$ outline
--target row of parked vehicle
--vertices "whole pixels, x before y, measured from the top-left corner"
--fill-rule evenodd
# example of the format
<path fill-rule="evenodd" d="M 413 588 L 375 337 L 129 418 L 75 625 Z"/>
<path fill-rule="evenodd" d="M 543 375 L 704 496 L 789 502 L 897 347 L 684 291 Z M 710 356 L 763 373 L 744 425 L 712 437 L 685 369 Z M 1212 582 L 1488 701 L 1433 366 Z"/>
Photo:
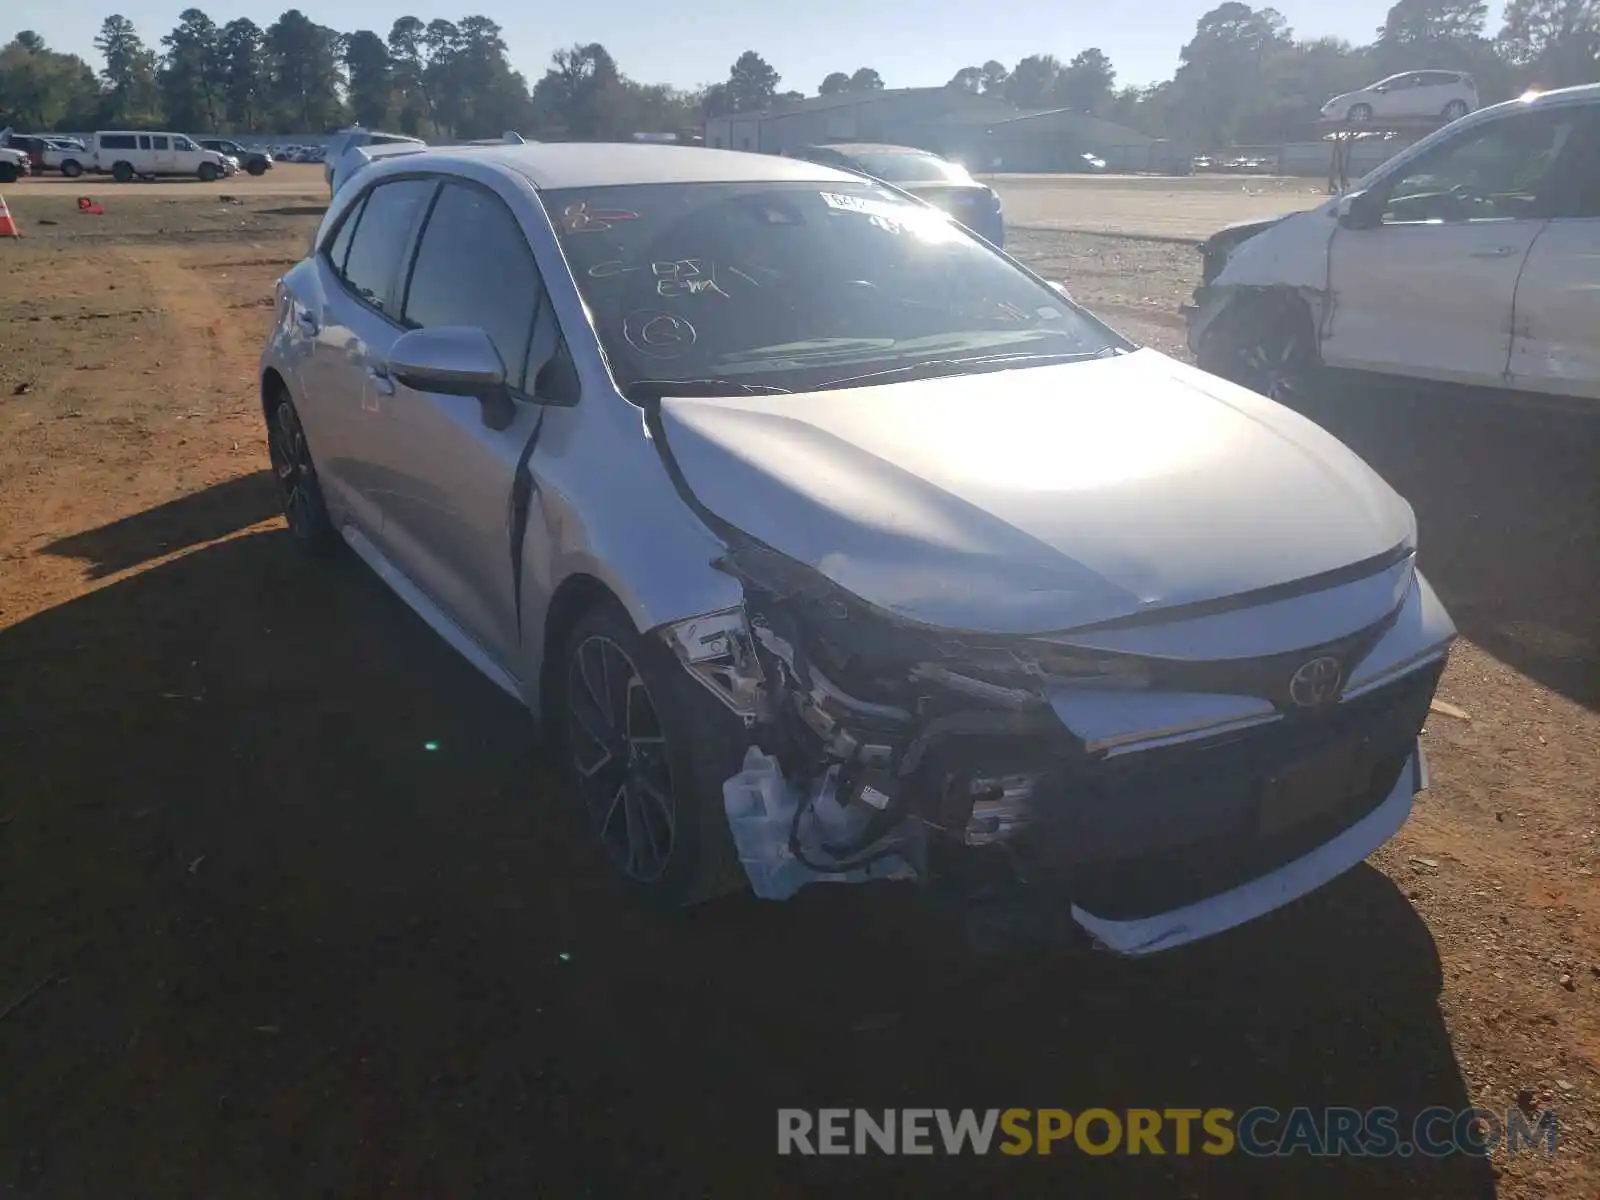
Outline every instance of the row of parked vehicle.
<path fill-rule="evenodd" d="M 269 145 L 265 149 L 276 161 L 295 163 L 322 163 L 327 159 L 328 147 L 320 145 L 306 145 L 288 144 L 288 145 Z"/>
<path fill-rule="evenodd" d="M 208 182 L 245 170 L 254 175 L 263 174 L 274 163 L 270 153 L 249 150 L 233 141 L 217 138 L 196 138 L 181 133 L 162 131 L 98 131 L 85 139 L 48 135 L 22 135 L 0 130 L 0 182 L 13 182 L 22 176 L 53 171 L 71 179 L 86 174 L 108 174 L 120 182 L 162 176 L 194 176 Z"/>

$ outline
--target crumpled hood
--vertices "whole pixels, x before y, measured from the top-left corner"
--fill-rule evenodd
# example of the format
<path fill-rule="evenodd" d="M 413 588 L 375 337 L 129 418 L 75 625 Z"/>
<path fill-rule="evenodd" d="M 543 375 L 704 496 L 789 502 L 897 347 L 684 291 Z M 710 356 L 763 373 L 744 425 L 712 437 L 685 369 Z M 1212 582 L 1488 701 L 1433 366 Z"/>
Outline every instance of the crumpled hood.
<path fill-rule="evenodd" d="M 1128 355 L 1087 362 L 796 395 L 664 399 L 660 416 L 668 444 L 688 487 L 709 511 L 878 607 L 929 625 L 1002 633 L 1059 631 L 1155 608 L 1211 600 L 1314 576 L 1384 554 L 1415 536 L 1411 508 L 1353 453 L 1313 423 L 1261 397 L 1146 349 Z"/>

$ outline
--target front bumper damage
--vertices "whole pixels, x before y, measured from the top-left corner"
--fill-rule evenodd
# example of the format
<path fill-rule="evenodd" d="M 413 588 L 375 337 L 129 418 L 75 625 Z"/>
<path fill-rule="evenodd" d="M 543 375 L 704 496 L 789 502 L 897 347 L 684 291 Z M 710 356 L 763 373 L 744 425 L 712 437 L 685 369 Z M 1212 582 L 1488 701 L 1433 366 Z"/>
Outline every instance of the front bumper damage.
<path fill-rule="evenodd" d="M 808 883 L 913 880 L 965 923 L 975 943 L 998 944 L 1067 932 L 1128 956 L 1164 950 L 1237 926 L 1311 891 L 1360 862 L 1402 824 L 1425 777 L 1418 736 L 1455 632 L 1423 579 L 1412 571 L 1397 609 L 1332 642 L 1246 660 L 1182 661 L 1078 647 L 1061 638 L 992 636 L 918 626 L 875 608 L 773 550 L 744 541 L 716 564 L 743 584 L 744 605 L 669 626 L 660 631 L 686 670 L 741 722 L 750 746 L 743 768 L 723 785 L 730 832 L 753 890 L 764 899 L 786 899 Z M 1320 656 L 1339 662 L 1341 690 L 1316 706 L 1298 707 L 1285 690 L 1296 667 Z"/>

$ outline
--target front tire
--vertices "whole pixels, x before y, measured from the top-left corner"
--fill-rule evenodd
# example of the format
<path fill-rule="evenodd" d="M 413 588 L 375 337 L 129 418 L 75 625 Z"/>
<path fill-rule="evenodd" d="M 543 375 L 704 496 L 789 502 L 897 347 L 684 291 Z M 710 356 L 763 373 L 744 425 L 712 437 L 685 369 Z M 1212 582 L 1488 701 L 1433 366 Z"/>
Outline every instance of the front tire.
<path fill-rule="evenodd" d="M 0 182 L 7 183 L 13 183 L 18 181 L 21 177 L 19 168 L 15 165 L 9 162 L 0 164 Z"/>
<path fill-rule="evenodd" d="M 250 175 L 258 177 L 264 175 L 267 169 L 266 163 L 260 160 L 252 160 L 245 169 Z"/>
<path fill-rule="evenodd" d="M 198 169 L 198 176 L 201 181 L 207 183 L 214 183 L 220 176 L 220 172 L 217 166 L 211 163 L 202 163 Z"/>
<path fill-rule="evenodd" d="M 1196 359 L 1201 369 L 1238 384 L 1302 413 L 1313 404 L 1320 367 L 1314 329 L 1308 309 L 1298 298 L 1265 294 L 1243 297 L 1218 316 L 1203 337 Z"/>
<path fill-rule="evenodd" d="M 340 538 L 329 516 L 305 433 L 292 399 L 280 390 L 268 415 L 268 449 L 288 529 L 298 546 L 308 555 L 325 556 L 338 547 Z"/>
<path fill-rule="evenodd" d="M 82 175 L 84 169 L 78 161 L 69 159 L 62 163 L 60 169 L 62 175 L 67 178 L 76 178 Z"/>
<path fill-rule="evenodd" d="M 723 780 L 738 771 L 745 745 L 736 719 L 690 679 L 664 645 L 639 633 L 621 604 L 607 598 L 580 617 L 565 640 L 559 665 L 558 701 L 554 724 L 569 785 L 582 801 L 590 832 L 619 880 L 638 897 L 667 908 L 687 907 L 743 886 L 720 795 Z"/>

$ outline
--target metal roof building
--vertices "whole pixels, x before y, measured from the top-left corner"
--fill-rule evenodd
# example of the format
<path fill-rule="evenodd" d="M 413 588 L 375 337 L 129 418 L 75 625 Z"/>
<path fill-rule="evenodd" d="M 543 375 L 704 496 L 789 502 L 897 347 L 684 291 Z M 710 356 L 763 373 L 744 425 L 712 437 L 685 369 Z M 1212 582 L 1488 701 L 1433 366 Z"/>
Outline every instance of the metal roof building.
<path fill-rule="evenodd" d="M 706 147 L 781 153 L 807 145 L 846 141 L 865 142 L 897 142 L 895 133 L 907 125 L 957 113 L 986 113 L 996 118 L 1015 114 L 1017 110 L 1002 102 L 958 89 L 936 87 L 891 89 L 813 97 L 753 113 L 738 113 L 707 119 L 705 126 Z"/>
<path fill-rule="evenodd" d="M 915 146 L 956 159 L 977 171 L 1048 172 L 1084 169 L 1083 154 L 1100 156 L 1114 170 L 1172 170 L 1189 161 L 1187 151 L 1122 126 L 1070 109 L 1024 111 L 1000 100 L 949 87 L 892 89 L 814 97 L 752 113 L 738 113 L 706 120 L 705 146 L 783 154 L 810 145 L 844 142 L 873 142 Z"/>

